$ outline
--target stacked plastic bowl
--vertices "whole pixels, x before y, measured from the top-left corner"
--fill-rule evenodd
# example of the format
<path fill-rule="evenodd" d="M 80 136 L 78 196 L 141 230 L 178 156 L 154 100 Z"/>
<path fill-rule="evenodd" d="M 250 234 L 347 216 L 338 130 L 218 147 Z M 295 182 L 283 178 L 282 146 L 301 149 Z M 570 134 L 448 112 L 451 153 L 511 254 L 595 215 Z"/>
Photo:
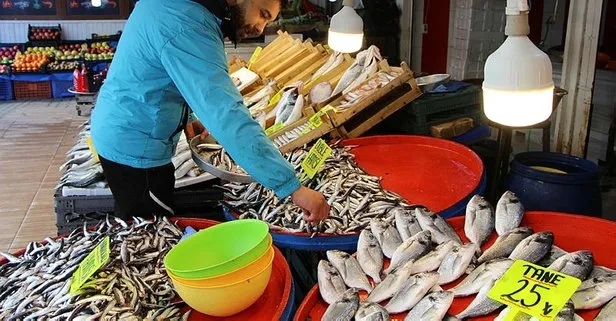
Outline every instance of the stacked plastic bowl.
<path fill-rule="evenodd" d="M 259 220 L 238 220 L 216 225 L 200 231 L 182 241 L 171 250 L 165 257 L 165 264 L 166 270 L 171 279 L 178 294 L 191 308 L 205 314 L 218 317 L 226 317 L 240 312 L 251 306 L 264 292 L 270 280 L 274 255 L 271 236 L 267 224 Z"/>

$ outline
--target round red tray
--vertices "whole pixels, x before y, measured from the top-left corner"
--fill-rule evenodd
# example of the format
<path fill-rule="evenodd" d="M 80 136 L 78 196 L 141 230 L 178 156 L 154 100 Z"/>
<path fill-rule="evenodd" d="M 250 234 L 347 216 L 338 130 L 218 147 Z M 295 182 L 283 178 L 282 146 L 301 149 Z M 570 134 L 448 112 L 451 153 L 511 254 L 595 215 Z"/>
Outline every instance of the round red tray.
<path fill-rule="evenodd" d="M 382 186 L 386 189 L 396 192 L 411 203 L 420 204 L 425 206 L 434 212 L 443 212 L 465 199 L 477 189 L 480 183 L 484 169 L 481 159 L 471 150 L 463 145 L 449 140 L 420 136 L 373 136 L 360 138 L 344 140 L 342 145 L 358 145 L 351 151 L 356 157 L 357 163 L 366 171 L 372 175 L 383 177 Z M 452 215 L 442 215 L 447 218 Z"/>
<path fill-rule="evenodd" d="M 521 225 L 531 227 L 535 232 L 544 231 L 553 231 L 555 239 L 555 244 L 566 251 L 591 250 L 594 256 L 596 265 L 601 265 L 616 269 L 616 245 L 612 242 L 616 237 L 616 223 L 602 219 L 568 214 L 548 212 L 527 212 Z M 322 299 L 316 284 L 307 295 L 298 310 L 295 317 L 295 321 L 320 320 L 328 306 Z M 461 312 L 470 304 L 474 296 L 464 298 L 456 298 L 448 313 L 455 315 Z M 464 235 L 464 217 L 456 217 L 448 220 L 465 242 L 469 242 Z M 578 311 L 576 312 L 586 320 L 592 320 L 598 314 L 598 310 Z M 485 321 L 492 320 L 496 317 L 496 313 L 487 316 L 465 319 L 472 321 Z M 404 320 L 405 314 L 392 315 L 392 320 Z M 494 234 L 492 238 L 483 248 L 484 250 L 495 241 L 496 237 Z M 446 289 L 453 287 L 457 282 L 444 287 Z"/>

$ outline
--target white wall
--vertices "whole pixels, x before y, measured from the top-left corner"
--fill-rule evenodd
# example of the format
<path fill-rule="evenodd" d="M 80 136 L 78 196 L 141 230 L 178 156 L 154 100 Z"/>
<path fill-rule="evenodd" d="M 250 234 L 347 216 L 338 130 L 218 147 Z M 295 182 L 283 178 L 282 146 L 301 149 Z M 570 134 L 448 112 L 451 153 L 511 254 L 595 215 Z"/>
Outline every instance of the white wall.
<path fill-rule="evenodd" d="M 47 21 L 37 20 L 30 21 L 26 20 L 0 20 L 0 43 L 23 43 L 28 41 L 27 36 L 28 24 L 39 26 L 48 26 L 61 24 L 62 30 L 62 39 L 67 40 L 84 40 L 91 37 L 92 33 L 103 34 L 114 34 L 123 29 L 126 20 L 51 20 Z"/>

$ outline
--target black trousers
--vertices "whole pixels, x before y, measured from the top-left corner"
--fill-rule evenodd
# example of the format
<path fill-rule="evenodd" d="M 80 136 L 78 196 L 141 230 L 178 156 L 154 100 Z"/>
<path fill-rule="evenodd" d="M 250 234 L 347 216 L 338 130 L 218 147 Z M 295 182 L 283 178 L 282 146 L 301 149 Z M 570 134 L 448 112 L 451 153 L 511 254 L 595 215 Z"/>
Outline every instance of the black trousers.
<path fill-rule="evenodd" d="M 99 156 L 102 167 L 115 201 L 115 215 L 121 218 L 126 219 L 133 217 L 150 217 L 153 215 L 173 215 L 173 196 L 175 179 L 174 176 L 174 167 L 171 163 L 158 167 L 144 169 L 131 167 L 111 161 Z"/>

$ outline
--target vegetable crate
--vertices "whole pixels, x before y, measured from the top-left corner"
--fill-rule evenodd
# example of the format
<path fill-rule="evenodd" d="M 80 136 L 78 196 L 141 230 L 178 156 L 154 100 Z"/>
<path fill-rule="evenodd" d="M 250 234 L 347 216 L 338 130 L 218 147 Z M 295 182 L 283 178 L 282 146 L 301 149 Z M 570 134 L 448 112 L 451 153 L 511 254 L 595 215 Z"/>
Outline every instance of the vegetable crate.
<path fill-rule="evenodd" d="M 31 100 L 52 99 L 52 93 L 51 84 L 49 80 L 45 81 L 13 81 L 14 92 L 16 100 Z"/>
<path fill-rule="evenodd" d="M 4 76 L 0 75 L 0 101 L 11 100 L 13 100 L 13 82 L 7 77 L 9 76 Z"/>

